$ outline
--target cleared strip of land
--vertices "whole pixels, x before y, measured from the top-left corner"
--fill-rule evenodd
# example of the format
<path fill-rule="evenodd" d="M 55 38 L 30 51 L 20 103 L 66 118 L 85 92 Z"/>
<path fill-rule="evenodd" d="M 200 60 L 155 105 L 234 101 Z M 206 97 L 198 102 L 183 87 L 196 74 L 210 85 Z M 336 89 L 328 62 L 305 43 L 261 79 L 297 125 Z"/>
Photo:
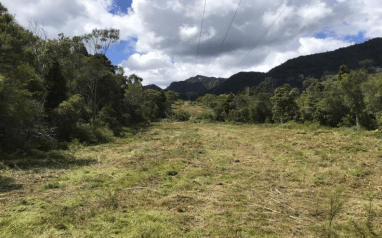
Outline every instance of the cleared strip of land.
<path fill-rule="evenodd" d="M 117 237 L 313 237 L 322 236 L 359 237 L 362 233 L 369 237 L 381 235 L 382 181 L 382 153 L 381 140 L 367 133 L 348 130 L 310 129 L 301 125 L 289 129 L 273 125 L 243 125 L 179 122 L 160 122 L 147 129 L 105 145 L 71 148 L 70 153 L 72 160 L 61 159 L 62 167 L 53 166 L 47 162 L 38 168 L 1 170 L 1 181 L 8 181 L 0 193 L 0 237 Z M 372 213 L 368 214 L 368 204 Z"/>

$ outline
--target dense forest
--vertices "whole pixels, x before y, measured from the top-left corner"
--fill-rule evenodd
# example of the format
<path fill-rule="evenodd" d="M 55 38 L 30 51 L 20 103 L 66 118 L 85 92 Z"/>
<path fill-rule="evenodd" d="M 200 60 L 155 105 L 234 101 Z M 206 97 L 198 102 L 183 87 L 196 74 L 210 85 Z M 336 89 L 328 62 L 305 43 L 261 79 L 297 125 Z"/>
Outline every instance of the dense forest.
<path fill-rule="evenodd" d="M 382 125 L 382 74 L 373 72 L 372 66 L 374 61 L 367 59 L 360 62 L 360 66 L 358 70 L 350 70 L 346 65 L 342 65 L 337 74 L 332 74 L 326 71 L 320 79 L 312 78 L 305 79 L 303 83 L 304 87 L 301 91 L 287 83 L 280 87 L 274 87 L 275 83 L 271 77 L 267 77 L 261 84 L 255 87 L 248 87 L 244 90 L 236 95 L 232 94 L 224 94 L 217 96 L 212 94 L 208 94 L 198 98 L 197 101 L 202 103 L 212 111 L 198 116 L 197 120 L 221 121 L 228 121 L 252 123 L 284 123 L 289 121 L 306 122 L 315 122 L 325 126 L 336 127 L 349 127 L 353 126 L 362 127 L 371 130 L 380 128 Z"/>
<path fill-rule="evenodd" d="M 142 88 L 142 79 L 135 75 L 125 76 L 122 68 L 112 64 L 105 54 L 110 46 L 119 41 L 119 29 L 94 29 L 91 33 L 80 36 L 68 37 L 60 33 L 57 39 L 47 39 L 45 29 L 37 24 L 32 25 L 31 29 L 25 29 L 19 25 L 5 7 L 0 4 L 0 157 L 4 157 L 14 154 L 21 154 L 65 148 L 68 142 L 75 140 L 88 143 L 97 143 L 109 141 L 113 135 L 119 135 L 124 127 L 145 124 L 153 119 L 171 116 L 171 103 L 176 100 L 178 95 L 171 91 L 165 93 L 160 90 L 146 89 Z"/>

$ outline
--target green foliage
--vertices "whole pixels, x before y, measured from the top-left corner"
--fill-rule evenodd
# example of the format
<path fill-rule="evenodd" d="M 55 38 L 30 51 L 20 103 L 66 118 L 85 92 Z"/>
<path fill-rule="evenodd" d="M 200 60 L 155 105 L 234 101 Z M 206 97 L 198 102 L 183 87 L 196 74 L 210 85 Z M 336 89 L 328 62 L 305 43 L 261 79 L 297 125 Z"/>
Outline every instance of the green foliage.
<path fill-rule="evenodd" d="M 167 99 L 166 94 L 161 90 L 146 89 L 144 92 L 145 94 L 146 101 L 151 102 L 152 111 L 152 115 L 151 118 L 162 118 L 166 117 L 166 112 L 169 108 L 166 103 Z"/>
<path fill-rule="evenodd" d="M 167 99 L 171 104 L 178 100 L 179 98 L 179 93 L 177 93 L 171 90 L 169 90 L 165 92 L 165 95 Z"/>
<path fill-rule="evenodd" d="M 73 134 L 73 137 L 79 139 L 80 142 L 85 142 L 89 144 L 105 143 L 113 141 L 113 136 L 114 136 L 112 131 L 105 127 L 95 127 L 88 124 L 78 124 Z"/>
<path fill-rule="evenodd" d="M 234 109 L 229 112 L 227 120 L 228 119 L 229 121 L 240 122 L 250 122 L 250 110 L 246 107 L 239 109 Z"/>
<path fill-rule="evenodd" d="M 365 107 L 367 113 L 373 115 L 375 119 L 374 123 L 374 127 L 381 127 L 382 125 L 382 75 L 380 74 L 371 74 L 373 75 L 368 75 L 368 81 L 362 84 L 362 92 L 364 96 Z"/>
<path fill-rule="evenodd" d="M 191 115 L 188 111 L 180 110 L 178 111 L 174 113 L 173 112 L 172 118 L 177 121 L 188 121 L 190 119 Z"/>
<path fill-rule="evenodd" d="M 298 107 L 296 101 L 297 97 L 299 96 L 299 92 L 297 88 L 293 88 L 288 84 L 286 84 L 282 87 L 280 87 L 275 90 L 274 95 L 270 99 L 273 105 L 272 110 L 273 116 L 273 120 L 282 123 L 292 120 L 296 120 L 298 117 Z"/>
<path fill-rule="evenodd" d="M 214 114 L 211 112 L 204 112 L 202 113 L 201 113 L 195 116 L 194 121 L 195 122 L 205 121 L 209 122 L 213 122 L 214 120 Z"/>
<path fill-rule="evenodd" d="M 29 144 L 34 138 L 39 132 L 38 127 L 41 116 L 41 104 L 37 101 L 33 99 L 33 94 L 26 89 L 23 85 L 18 84 L 18 82 L 4 77 L 5 76 L 0 75 L 0 115 L 1 113 L 0 122 L 0 151 L 7 152 L 13 152 L 18 149 L 27 149 Z"/>
<path fill-rule="evenodd" d="M 53 115 L 54 124 L 57 125 L 57 134 L 59 139 L 66 140 L 70 140 L 77 129 L 77 124 L 79 123 L 83 109 L 83 98 L 78 94 L 76 95 L 72 95 L 68 100 L 63 102 L 54 110 Z"/>
<path fill-rule="evenodd" d="M 60 103 L 67 99 L 67 85 L 66 78 L 62 75 L 61 68 L 58 62 L 55 62 L 49 71 L 47 76 L 46 77 L 46 81 L 48 93 L 46 98 L 45 107 L 48 111 L 52 110 L 57 107 Z"/>

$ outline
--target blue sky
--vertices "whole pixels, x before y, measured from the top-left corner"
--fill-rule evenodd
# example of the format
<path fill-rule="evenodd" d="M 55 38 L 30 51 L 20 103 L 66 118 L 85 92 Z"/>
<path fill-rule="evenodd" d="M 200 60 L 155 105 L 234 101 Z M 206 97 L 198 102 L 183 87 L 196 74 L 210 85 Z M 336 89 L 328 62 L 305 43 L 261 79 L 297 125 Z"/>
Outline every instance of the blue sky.
<path fill-rule="evenodd" d="M 135 53 L 136 53 L 132 43 L 137 41 L 137 38 L 132 38 L 129 40 L 121 40 L 119 44 L 115 45 L 111 48 L 109 50 L 106 55 L 112 62 L 115 66 L 119 64 L 124 60 L 125 60 L 131 55 Z M 131 7 L 132 1 L 133 0 L 114 0 L 115 5 L 116 5 L 110 12 L 114 14 L 117 14 L 121 12 L 124 14 L 127 14 L 127 9 Z"/>
<path fill-rule="evenodd" d="M 127 9 L 131 7 L 132 1 L 133 0 L 114 0 L 114 3 L 117 7 L 118 8 L 124 13 L 127 13 Z M 114 13 L 115 11 L 117 9 L 114 9 Z M 112 12 L 113 14 L 113 11 L 109 11 Z"/>

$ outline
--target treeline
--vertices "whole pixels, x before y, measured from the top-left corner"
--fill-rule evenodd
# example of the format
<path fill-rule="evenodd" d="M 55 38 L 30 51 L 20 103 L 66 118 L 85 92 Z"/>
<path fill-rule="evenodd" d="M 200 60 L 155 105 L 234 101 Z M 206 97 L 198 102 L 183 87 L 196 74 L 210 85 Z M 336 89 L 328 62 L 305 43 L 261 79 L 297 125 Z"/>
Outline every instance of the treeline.
<path fill-rule="evenodd" d="M 292 88 L 288 83 L 281 87 L 275 88 L 272 78 L 267 78 L 258 86 L 246 89 L 236 95 L 231 94 L 219 96 L 208 94 L 196 99 L 213 111 L 199 115 L 198 120 L 207 119 L 211 121 L 227 121 L 251 123 L 284 123 L 289 121 L 304 122 L 316 122 L 324 126 L 337 127 L 346 127 L 357 126 L 372 130 L 382 127 L 382 74 L 371 73 L 373 61 L 368 59 L 360 62 L 360 67 L 358 70 L 350 71 L 346 65 L 342 65 L 337 74 L 333 73 L 325 72 L 321 79 L 309 78 L 304 81 L 304 88 L 302 92 L 297 88 Z"/>
<path fill-rule="evenodd" d="M 95 143 L 107 141 L 114 135 L 119 135 L 124 127 L 145 123 L 153 119 L 171 116 L 171 104 L 179 95 L 171 91 L 165 93 L 160 90 L 142 89 L 142 79 L 135 75 L 126 77 L 122 68 L 113 65 L 105 55 L 108 48 L 119 40 L 119 30 L 113 29 L 95 30 L 90 34 L 70 38 L 60 33 L 58 39 L 50 40 L 44 39 L 45 33 L 44 28 L 35 23 L 31 29 L 27 30 L 17 24 L 14 18 L 0 2 L 0 157 L 20 151 L 24 153 L 36 150 L 49 150 L 64 147 L 67 142 L 77 139 L 82 142 Z"/>

